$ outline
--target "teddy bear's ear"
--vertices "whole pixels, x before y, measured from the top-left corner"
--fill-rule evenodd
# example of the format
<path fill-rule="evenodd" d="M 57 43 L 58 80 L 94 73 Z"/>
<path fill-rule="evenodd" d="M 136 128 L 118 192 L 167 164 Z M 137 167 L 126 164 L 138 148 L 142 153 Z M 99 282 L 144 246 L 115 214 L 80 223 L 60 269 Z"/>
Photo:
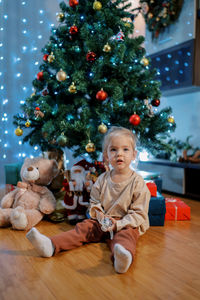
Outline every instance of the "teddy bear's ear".
<path fill-rule="evenodd" d="M 52 170 L 54 178 L 58 175 L 59 172 L 58 165 L 55 159 L 53 159 L 51 160 L 52 164 Z"/>
<path fill-rule="evenodd" d="M 31 161 L 32 159 L 28 157 L 26 159 L 25 157 L 24 163 L 27 163 Z"/>

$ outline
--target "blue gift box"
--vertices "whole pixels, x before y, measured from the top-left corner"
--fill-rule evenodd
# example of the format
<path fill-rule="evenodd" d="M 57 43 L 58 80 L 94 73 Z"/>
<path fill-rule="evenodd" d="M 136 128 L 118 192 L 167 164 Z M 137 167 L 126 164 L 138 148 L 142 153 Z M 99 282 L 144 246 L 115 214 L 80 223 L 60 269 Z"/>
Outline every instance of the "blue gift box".
<path fill-rule="evenodd" d="M 158 191 L 157 193 L 157 197 L 151 197 L 149 205 L 149 210 L 148 214 L 149 218 L 150 226 L 164 226 L 165 217 L 166 209 L 165 203 L 165 199 Z"/>

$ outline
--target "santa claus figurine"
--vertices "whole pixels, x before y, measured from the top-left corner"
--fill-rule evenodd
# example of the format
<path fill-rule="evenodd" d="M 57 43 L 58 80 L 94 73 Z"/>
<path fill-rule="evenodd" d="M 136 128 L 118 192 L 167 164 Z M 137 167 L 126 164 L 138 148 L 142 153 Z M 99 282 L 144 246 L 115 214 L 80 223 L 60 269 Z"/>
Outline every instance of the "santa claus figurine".
<path fill-rule="evenodd" d="M 64 188 L 66 192 L 65 196 L 64 197 L 64 204 L 67 210 L 66 212 L 68 219 L 68 220 L 71 225 L 75 225 L 78 222 L 82 221 L 86 216 L 86 212 L 89 205 L 89 200 L 91 188 L 93 183 L 92 180 L 87 180 L 87 172 L 92 166 L 92 164 L 91 164 L 85 160 L 81 160 L 81 161 L 77 163 L 71 168 L 70 173 L 70 180 L 65 179 L 63 183 Z"/>

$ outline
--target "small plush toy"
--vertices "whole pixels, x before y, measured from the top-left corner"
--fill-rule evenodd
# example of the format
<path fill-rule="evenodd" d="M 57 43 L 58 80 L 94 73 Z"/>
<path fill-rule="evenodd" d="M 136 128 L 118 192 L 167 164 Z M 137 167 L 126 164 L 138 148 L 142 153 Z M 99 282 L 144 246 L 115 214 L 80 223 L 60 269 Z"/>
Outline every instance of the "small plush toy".
<path fill-rule="evenodd" d="M 56 160 L 51 160 L 40 157 L 35 158 L 26 158 L 22 166 L 20 174 L 23 182 L 18 182 L 17 188 L 5 195 L 2 199 L 0 205 L 0 227 L 5 227 L 12 226 L 13 229 L 22 230 L 27 230 L 39 223 L 42 219 L 44 215 L 51 214 L 55 209 L 56 205 L 56 201 L 51 191 L 47 187 L 58 173 L 59 172 Z"/>

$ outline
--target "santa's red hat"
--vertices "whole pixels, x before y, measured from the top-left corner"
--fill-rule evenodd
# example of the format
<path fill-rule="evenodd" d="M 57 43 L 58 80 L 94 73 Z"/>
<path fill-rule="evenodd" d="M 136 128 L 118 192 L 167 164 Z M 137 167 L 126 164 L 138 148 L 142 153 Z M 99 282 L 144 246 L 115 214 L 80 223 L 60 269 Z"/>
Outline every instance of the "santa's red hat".
<path fill-rule="evenodd" d="M 90 163 L 87 161 L 83 159 L 83 160 L 80 161 L 75 164 L 74 165 L 71 169 L 72 172 L 76 170 L 81 170 L 82 172 L 84 171 L 88 171 L 91 167 L 95 166 L 91 163 Z"/>

